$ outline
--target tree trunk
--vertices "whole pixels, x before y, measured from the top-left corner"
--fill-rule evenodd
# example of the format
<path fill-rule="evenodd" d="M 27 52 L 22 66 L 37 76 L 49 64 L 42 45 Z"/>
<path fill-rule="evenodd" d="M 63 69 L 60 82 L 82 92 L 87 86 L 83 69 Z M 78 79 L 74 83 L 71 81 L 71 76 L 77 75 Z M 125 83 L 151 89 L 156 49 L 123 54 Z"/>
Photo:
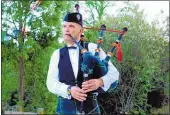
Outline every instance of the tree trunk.
<path fill-rule="evenodd" d="M 20 19 L 19 27 L 20 33 L 19 38 L 18 36 L 19 46 L 19 51 L 21 55 L 19 58 L 20 62 L 19 60 L 19 101 L 21 102 L 21 106 L 23 106 L 23 105 L 24 99 L 23 101 L 24 97 L 24 59 L 23 52 L 24 38 L 25 37 L 23 31 L 22 27 L 23 28 L 22 24 L 23 26 L 22 19 Z"/>
<path fill-rule="evenodd" d="M 21 57 L 20 55 L 20 60 L 19 73 L 19 88 L 20 98 L 19 98 L 21 103 L 22 101 L 23 103 L 24 93 L 24 59 L 23 54 Z"/>

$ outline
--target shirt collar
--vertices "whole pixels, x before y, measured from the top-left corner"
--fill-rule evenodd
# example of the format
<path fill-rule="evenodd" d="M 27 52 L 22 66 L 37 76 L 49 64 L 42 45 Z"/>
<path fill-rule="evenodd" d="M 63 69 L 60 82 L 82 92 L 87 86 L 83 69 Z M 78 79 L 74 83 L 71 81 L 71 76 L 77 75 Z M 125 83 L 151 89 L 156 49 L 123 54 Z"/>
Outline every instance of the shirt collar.
<path fill-rule="evenodd" d="M 73 45 L 69 44 L 67 44 L 67 48 L 68 47 L 74 46 L 76 47 L 78 46 L 74 43 Z"/>
<path fill-rule="evenodd" d="M 78 47 L 75 42 L 73 45 L 69 44 L 67 44 L 67 47 L 71 47 L 72 46 Z M 78 42 L 80 42 L 79 40 Z"/>

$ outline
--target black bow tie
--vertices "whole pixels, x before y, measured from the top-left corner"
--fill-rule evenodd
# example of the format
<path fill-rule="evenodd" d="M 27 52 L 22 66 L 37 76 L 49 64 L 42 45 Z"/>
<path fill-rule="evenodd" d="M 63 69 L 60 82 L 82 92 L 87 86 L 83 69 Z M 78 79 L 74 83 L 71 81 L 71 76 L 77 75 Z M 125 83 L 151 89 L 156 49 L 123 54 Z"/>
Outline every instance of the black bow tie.
<path fill-rule="evenodd" d="M 73 46 L 71 46 L 66 48 L 70 49 L 77 49 L 77 47 Z"/>

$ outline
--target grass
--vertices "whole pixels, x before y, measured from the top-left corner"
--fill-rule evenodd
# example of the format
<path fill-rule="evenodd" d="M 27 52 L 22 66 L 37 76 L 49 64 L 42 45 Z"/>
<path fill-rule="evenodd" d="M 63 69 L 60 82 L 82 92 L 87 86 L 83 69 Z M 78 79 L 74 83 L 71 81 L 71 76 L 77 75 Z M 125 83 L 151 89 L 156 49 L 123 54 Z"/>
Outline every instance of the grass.
<path fill-rule="evenodd" d="M 170 114 L 169 111 L 170 113 L 169 108 L 169 104 L 164 106 L 163 107 L 158 109 L 154 108 L 151 110 L 151 113 L 154 115 L 162 114 L 161 115 L 163 114 L 164 115 L 169 115 Z"/>

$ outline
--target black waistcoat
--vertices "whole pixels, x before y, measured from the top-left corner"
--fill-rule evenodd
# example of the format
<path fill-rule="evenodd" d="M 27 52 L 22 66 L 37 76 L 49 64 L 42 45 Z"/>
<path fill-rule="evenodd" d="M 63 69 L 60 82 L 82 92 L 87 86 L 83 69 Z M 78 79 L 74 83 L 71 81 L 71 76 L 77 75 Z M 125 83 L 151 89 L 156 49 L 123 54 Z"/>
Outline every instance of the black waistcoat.
<path fill-rule="evenodd" d="M 77 79 L 76 81 L 73 70 L 70 59 L 68 49 L 66 45 L 65 47 L 61 48 L 60 51 L 60 57 L 58 66 L 59 70 L 59 81 L 68 85 L 70 85 L 75 86 L 76 84 L 81 88 L 82 83 L 84 79 L 83 78 L 83 72 L 81 70 L 81 64 L 83 60 L 82 55 L 80 50 L 79 53 L 79 62 L 78 67 L 79 65 Z M 97 91 L 99 93 L 104 93 L 104 91 L 100 86 L 96 91 L 92 91 L 87 94 L 89 94 Z M 84 46 L 88 51 L 88 43 L 85 43 Z"/>
<path fill-rule="evenodd" d="M 81 69 L 82 55 L 80 51 L 79 52 L 79 59 L 78 64 L 79 62 L 78 67 L 79 65 L 78 70 L 77 81 L 75 78 L 73 70 L 70 59 L 68 49 L 66 45 L 65 47 L 61 48 L 60 51 L 60 57 L 58 66 L 59 70 L 59 81 L 68 85 L 72 85 L 75 86 L 76 84 L 77 83 L 80 88 L 83 81 L 83 71 L 82 73 Z M 85 47 L 88 51 L 88 43 L 85 43 Z"/>

